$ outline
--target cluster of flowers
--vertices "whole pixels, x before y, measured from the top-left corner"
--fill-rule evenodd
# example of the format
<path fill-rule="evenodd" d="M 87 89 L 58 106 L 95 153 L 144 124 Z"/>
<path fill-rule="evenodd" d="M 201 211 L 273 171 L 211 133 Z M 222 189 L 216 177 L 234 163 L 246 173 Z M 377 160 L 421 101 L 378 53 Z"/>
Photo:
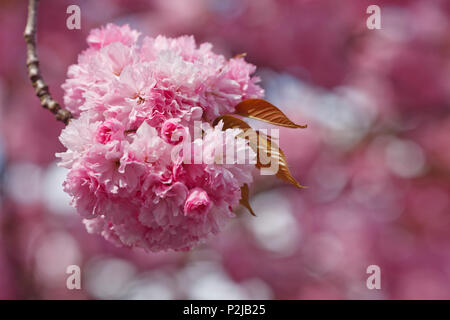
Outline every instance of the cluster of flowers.
<path fill-rule="evenodd" d="M 193 37 L 185 36 L 172 39 L 160 36 L 156 38 L 145 37 L 141 46 L 137 44 L 139 33 L 128 26 L 109 25 L 92 31 L 86 40 L 90 47 L 80 54 L 77 64 L 69 67 L 67 81 L 63 84 L 65 106 L 76 116 L 61 133 L 60 140 L 68 151 L 56 155 L 61 158 L 60 165 L 69 169 L 64 188 L 71 197 L 89 232 L 99 234 L 120 245 L 144 248 L 151 251 L 168 250 L 188 250 L 212 233 L 217 233 L 225 221 L 234 215 L 232 210 L 241 198 L 241 187 L 252 182 L 252 161 L 255 155 L 247 143 L 240 143 L 237 153 L 246 153 L 250 159 L 246 164 L 215 161 L 217 147 L 223 150 L 241 131 L 237 129 L 227 129 L 226 140 L 220 139 L 223 127 L 221 122 L 214 127 L 209 124 L 218 116 L 233 112 L 235 105 L 244 99 L 263 97 L 263 91 L 257 84 L 259 78 L 250 76 L 256 68 L 239 57 L 228 60 L 212 52 L 212 46 L 207 43 L 197 46 Z M 197 145 L 191 150 L 200 150 L 203 163 L 185 162 L 181 144 Z M 203 121 L 203 139 L 192 139 L 194 122 Z"/>

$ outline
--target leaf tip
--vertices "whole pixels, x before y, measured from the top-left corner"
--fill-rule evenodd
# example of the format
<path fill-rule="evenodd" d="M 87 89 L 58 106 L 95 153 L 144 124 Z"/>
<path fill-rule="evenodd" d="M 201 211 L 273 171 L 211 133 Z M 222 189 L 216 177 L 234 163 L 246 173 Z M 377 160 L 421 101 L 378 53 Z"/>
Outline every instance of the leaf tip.
<path fill-rule="evenodd" d="M 257 216 L 253 210 L 250 206 L 246 207 L 248 206 L 245 206 L 248 211 L 249 211 L 252 216 L 256 217 Z"/>
<path fill-rule="evenodd" d="M 241 188 L 241 195 L 240 204 L 246 208 L 249 211 L 252 216 L 256 216 L 256 215 L 251 207 L 250 203 L 249 202 L 249 189 L 247 184 L 244 184 Z"/>
<path fill-rule="evenodd" d="M 301 185 L 298 181 L 293 178 L 291 179 L 289 179 L 288 182 L 294 186 L 299 189 L 308 189 L 308 186 Z"/>

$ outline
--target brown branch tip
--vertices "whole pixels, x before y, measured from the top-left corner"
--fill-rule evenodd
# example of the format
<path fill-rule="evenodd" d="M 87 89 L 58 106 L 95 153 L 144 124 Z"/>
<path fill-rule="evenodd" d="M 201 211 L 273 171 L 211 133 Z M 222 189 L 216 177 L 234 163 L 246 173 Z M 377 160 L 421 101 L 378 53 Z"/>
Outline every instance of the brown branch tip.
<path fill-rule="evenodd" d="M 40 100 L 42 106 L 55 114 L 56 119 L 68 124 L 73 115 L 67 110 L 61 107 L 58 102 L 53 99 L 49 91 L 48 86 L 43 79 L 39 65 L 39 59 L 37 55 L 36 42 L 37 9 L 39 0 L 29 0 L 27 21 L 24 33 L 24 36 L 27 47 L 27 65 L 28 75 L 37 96 Z"/>

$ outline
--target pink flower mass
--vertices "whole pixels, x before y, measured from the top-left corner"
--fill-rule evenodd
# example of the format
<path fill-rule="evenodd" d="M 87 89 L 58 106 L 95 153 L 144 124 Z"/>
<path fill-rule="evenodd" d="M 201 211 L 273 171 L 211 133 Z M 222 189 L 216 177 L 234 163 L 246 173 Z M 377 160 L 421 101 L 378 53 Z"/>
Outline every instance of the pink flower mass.
<path fill-rule="evenodd" d="M 60 140 L 68 150 L 56 155 L 61 158 L 60 165 L 69 169 L 64 188 L 71 197 L 89 232 L 99 234 L 119 245 L 143 248 L 152 251 L 169 250 L 188 250 L 211 234 L 217 233 L 225 222 L 234 216 L 232 208 L 240 202 L 242 185 L 251 183 L 253 164 L 222 164 L 213 151 L 227 146 L 240 132 L 236 129 L 229 129 L 232 139 L 217 139 L 223 131 L 221 122 L 215 128 L 209 124 L 218 116 L 233 112 L 235 105 L 245 99 L 263 97 L 263 91 L 257 84 L 259 78 L 251 76 L 256 68 L 239 57 L 228 60 L 212 51 L 212 47 L 208 42 L 197 46 L 193 37 L 185 36 L 171 39 L 161 36 L 143 39 L 142 45 L 138 45 L 139 33 L 126 26 L 109 25 L 92 31 L 87 39 L 89 47 L 79 55 L 78 63 L 69 67 L 67 81 L 63 84 L 65 105 L 76 116 L 61 133 Z M 200 146 L 202 163 L 185 163 L 180 145 Z M 203 139 L 191 140 L 195 121 L 204 122 Z M 255 156 L 247 143 L 240 145 L 251 159 Z"/>

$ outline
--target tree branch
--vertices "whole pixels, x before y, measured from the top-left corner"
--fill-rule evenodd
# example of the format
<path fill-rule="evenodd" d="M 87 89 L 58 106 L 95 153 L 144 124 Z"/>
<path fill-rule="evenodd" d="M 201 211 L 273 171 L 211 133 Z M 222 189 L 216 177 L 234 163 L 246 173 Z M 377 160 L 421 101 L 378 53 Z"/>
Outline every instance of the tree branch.
<path fill-rule="evenodd" d="M 29 0 L 27 22 L 24 33 L 25 40 L 27 47 L 27 63 L 28 75 L 34 88 L 36 94 L 39 98 L 42 106 L 55 114 L 57 120 L 61 121 L 68 124 L 73 115 L 67 110 L 63 108 L 52 98 L 47 85 L 44 81 L 39 68 L 39 59 L 37 55 L 36 42 L 37 9 L 39 0 Z"/>

